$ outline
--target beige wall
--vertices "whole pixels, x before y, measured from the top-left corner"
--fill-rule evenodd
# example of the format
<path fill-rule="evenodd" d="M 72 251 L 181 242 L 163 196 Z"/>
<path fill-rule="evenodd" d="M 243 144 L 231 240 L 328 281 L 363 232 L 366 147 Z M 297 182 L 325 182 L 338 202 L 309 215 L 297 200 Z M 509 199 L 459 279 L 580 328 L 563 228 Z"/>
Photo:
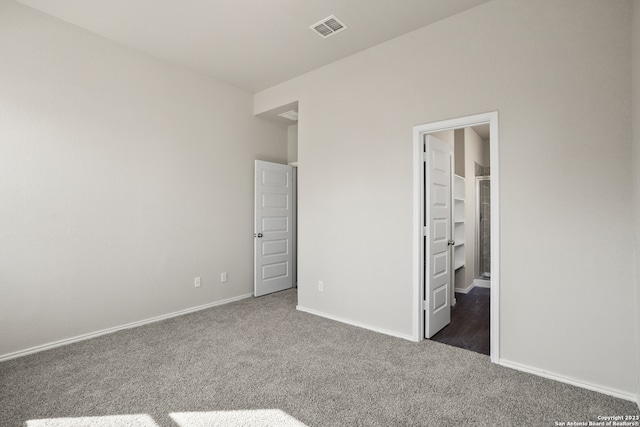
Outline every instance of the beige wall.
<path fill-rule="evenodd" d="M 454 132 L 454 155 L 455 165 L 454 170 L 456 174 L 466 179 L 465 153 L 465 148 L 464 137 L 465 133 L 464 129 L 456 129 Z"/>
<path fill-rule="evenodd" d="M 484 166 L 490 166 L 491 159 L 490 158 L 490 141 L 488 138 L 487 140 L 483 140 L 482 143 L 483 157 L 485 164 Z"/>
<path fill-rule="evenodd" d="M 254 108 L 257 113 L 298 100 L 305 113 L 299 124 L 299 305 L 320 313 L 406 337 L 414 333 L 412 226 L 413 205 L 412 128 L 416 125 L 495 110 L 499 111 L 500 161 L 501 360 L 627 395 L 637 392 L 638 362 L 637 299 L 629 298 L 638 289 L 633 277 L 631 123 L 630 3 L 593 0 L 494 1 L 367 50 L 256 94 Z M 317 280 L 324 280 L 324 292 L 317 291 Z M 611 351 L 623 344 L 626 351 Z"/>
<path fill-rule="evenodd" d="M 0 5 L 0 255 L 0 357 L 32 347 L 242 295 L 252 293 L 253 159 L 286 162 L 286 130 L 253 117 L 251 94 L 138 53 L 17 4 L 1 0 Z M 228 272 L 229 282 L 221 286 L 219 279 L 221 271 Z M 192 279 L 202 276 L 202 287 L 195 289 Z"/>
<path fill-rule="evenodd" d="M 292 125 L 287 127 L 287 160 L 289 163 L 298 161 L 298 125 Z"/>
<path fill-rule="evenodd" d="M 633 153 L 634 175 L 634 207 L 635 229 L 635 273 L 637 312 L 636 325 L 638 338 L 637 344 L 640 348 L 640 235 L 640 0 L 633 0 L 632 28 L 633 52 L 633 115 Z M 638 359 L 638 369 L 636 377 L 636 390 L 638 403 L 640 406 L 640 356 Z"/>
<path fill-rule="evenodd" d="M 436 132 L 429 135 L 431 135 L 452 146 L 453 149 L 454 145 L 454 132 L 455 131 L 451 130 L 450 131 L 446 131 Z"/>

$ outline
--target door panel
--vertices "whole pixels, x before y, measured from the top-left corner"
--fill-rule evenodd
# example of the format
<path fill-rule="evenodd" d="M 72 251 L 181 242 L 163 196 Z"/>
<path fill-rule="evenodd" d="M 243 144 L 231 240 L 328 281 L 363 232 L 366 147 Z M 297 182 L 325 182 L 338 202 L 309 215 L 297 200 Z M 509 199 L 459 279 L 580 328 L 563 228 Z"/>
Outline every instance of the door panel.
<path fill-rule="evenodd" d="M 425 241 L 425 259 L 426 263 L 425 274 L 425 335 L 428 339 L 450 322 L 450 297 L 453 277 L 451 263 L 451 247 L 449 243 L 452 233 L 452 211 L 451 207 L 452 199 L 451 189 L 453 149 L 450 145 L 432 136 L 427 135 L 425 141 L 425 148 L 427 155 L 427 161 L 425 165 L 425 203 L 426 223 L 428 232 Z"/>
<path fill-rule="evenodd" d="M 289 219 L 286 217 L 270 217 L 268 218 L 262 218 L 261 224 L 262 224 L 261 230 L 268 232 L 281 232 L 286 233 L 289 228 Z"/>
<path fill-rule="evenodd" d="M 285 194 L 262 194 L 262 207 L 264 208 L 287 209 L 288 205 L 288 196 Z M 263 187 L 264 186 L 268 185 L 263 183 Z M 284 185 L 282 188 L 286 188 Z"/>
<path fill-rule="evenodd" d="M 293 232 L 292 228 L 293 220 L 294 193 L 293 188 L 293 167 L 286 165 L 261 161 L 255 161 L 255 186 L 254 279 L 254 296 L 259 296 L 293 287 Z"/>
<path fill-rule="evenodd" d="M 436 312 L 447 308 L 447 294 L 448 290 L 446 285 L 435 290 L 433 294 L 434 296 L 433 310 Z"/>
<path fill-rule="evenodd" d="M 262 256 L 284 255 L 288 253 L 288 243 L 286 239 L 278 240 L 262 242 Z"/>

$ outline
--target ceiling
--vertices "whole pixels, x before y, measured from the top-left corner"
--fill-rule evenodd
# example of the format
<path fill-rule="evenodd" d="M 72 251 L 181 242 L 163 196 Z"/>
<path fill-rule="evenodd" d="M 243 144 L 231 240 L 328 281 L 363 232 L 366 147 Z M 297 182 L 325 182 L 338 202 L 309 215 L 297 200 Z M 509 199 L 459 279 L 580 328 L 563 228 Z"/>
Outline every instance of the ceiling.
<path fill-rule="evenodd" d="M 16 0 L 21 3 L 127 46 L 166 60 L 178 63 L 232 85 L 253 92 L 267 88 L 375 45 L 474 7 L 490 0 L 54 0 Z M 324 39 L 308 27 L 333 14 L 346 25 L 347 29 Z"/>

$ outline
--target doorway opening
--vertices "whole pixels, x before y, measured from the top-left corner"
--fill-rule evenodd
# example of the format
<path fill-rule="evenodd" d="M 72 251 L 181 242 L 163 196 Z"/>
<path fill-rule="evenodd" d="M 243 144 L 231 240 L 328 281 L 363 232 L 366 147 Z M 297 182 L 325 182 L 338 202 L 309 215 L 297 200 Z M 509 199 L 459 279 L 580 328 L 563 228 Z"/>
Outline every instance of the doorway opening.
<path fill-rule="evenodd" d="M 482 341 L 482 334 L 490 340 L 471 350 L 490 354 L 492 362 L 497 363 L 499 359 L 499 210 L 498 113 L 492 112 L 415 126 L 414 131 L 414 286 L 415 313 L 414 336 L 416 341 L 429 338 L 438 340 L 438 331 L 459 334 L 479 332 L 477 340 Z M 433 149 L 439 142 L 449 143 L 452 149 L 450 160 L 450 183 L 446 198 L 442 196 L 444 187 L 439 183 L 445 170 L 442 149 Z M 469 327 L 474 321 L 469 315 L 485 316 L 486 331 L 474 331 Z M 443 201 L 447 203 L 448 217 L 443 216 Z M 443 326 L 442 318 L 451 323 L 449 327 Z M 439 242 L 446 242 L 448 247 L 438 246 Z M 477 146 L 468 142 L 477 139 Z M 465 156 L 465 147 L 470 150 Z"/>
<path fill-rule="evenodd" d="M 286 129 L 286 158 L 255 160 L 254 209 L 254 297 L 297 287 L 298 258 L 297 253 L 297 230 L 298 214 L 297 210 L 298 168 L 298 100 L 256 115 Z"/>

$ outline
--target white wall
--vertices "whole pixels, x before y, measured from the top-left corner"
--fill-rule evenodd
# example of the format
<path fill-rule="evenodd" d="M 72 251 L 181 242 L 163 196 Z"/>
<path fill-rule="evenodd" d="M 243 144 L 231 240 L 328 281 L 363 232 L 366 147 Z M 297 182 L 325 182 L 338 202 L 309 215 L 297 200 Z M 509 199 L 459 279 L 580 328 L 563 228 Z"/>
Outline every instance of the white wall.
<path fill-rule="evenodd" d="M 496 0 L 393 40 L 261 92 L 255 95 L 254 111 L 258 113 L 297 100 L 304 111 L 299 124 L 299 306 L 409 338 L 414 331 L 412 297 L 412 128 L 416 125 L 495 110 L 499 111 L 500 140 L 501 242 L 501 359 L 629 396 L 636 393 L 638 368 L 637 299 L 629 298 L 638 287 L 633 278 L 631 122 L 630 3 L 594 0 L 532 1 Z M 317 280 L 324 280 L 324 292 L 317 291 Z"/>
<path fill-rule="evenodd" d="M 242 295 L 252 292 L 253 237 L 253 159 L 287 161 L 287 131 L 253 117 L 251 94 L 128 49 L 17 4 L 3 0 L 0 4 L 0 237 L 0 357 L 35 346 Z M 221 271 L 228 271 L 229 283 L 218 284 Z M 202 276 L 202 288 L 193 288 L 193 277 Z"/>
<path fill-rule="evenodd" d="M 635 229 L 635 273 L 637 312 L 636 325 L 640 325 L 640 0 L 633 0 L 632 30 L 633 66 L 633 85 L 632 89 L 633 97 L 633 114 L 632 118 L 633 128 L 633 153 L 634 175 L 634 207 Z M 638 369 L 636 377 L 636 385 L 637 401 L 640 407 L 640 356 L 638 359 Z M 638 339 L 637 344 L 640 348 L 640 326 L 637 329 Z"/>

